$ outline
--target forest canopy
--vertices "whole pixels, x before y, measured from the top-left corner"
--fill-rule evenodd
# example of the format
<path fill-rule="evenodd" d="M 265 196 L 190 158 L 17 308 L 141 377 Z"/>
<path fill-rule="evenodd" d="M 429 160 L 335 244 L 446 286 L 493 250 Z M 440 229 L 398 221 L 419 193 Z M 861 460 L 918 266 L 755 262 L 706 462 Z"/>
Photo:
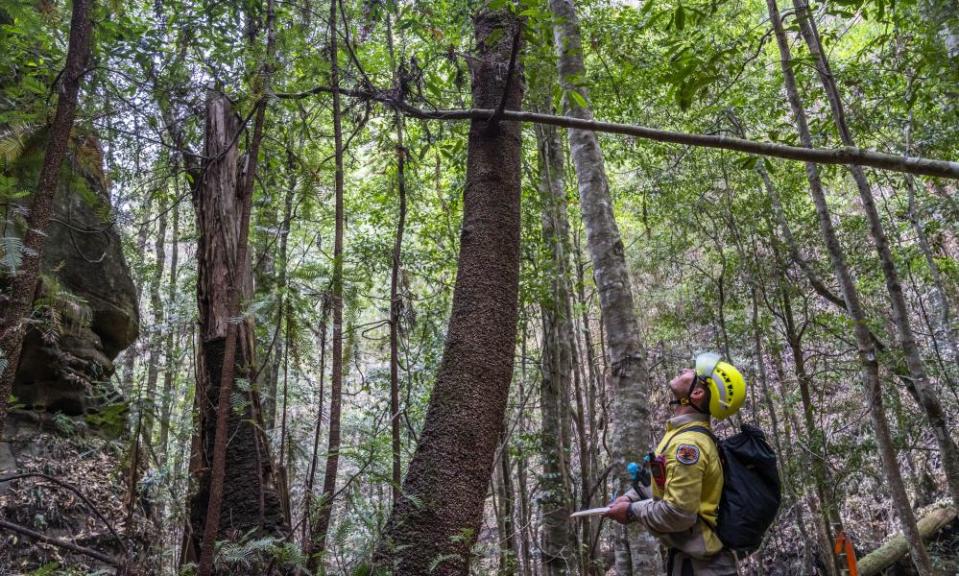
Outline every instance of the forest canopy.
<path fill-rule="evenodd" d="M 716 373 L 695 373 L 685 399 L 672 384 L 709 351 L 742 373 L 746 399 L 735 415 L 712 420 L 719 439 L 756 425 L 775 454 L 782 502 L 758 549 L 739 556 L 739 575 L 947 574 L 959 571 L 959 201 L 959 3 L 955 0 L 152 0 L 5 0 L 0 12 L 0 574 L 474 574 L 659 576 L 674 556 L 651 532 L 597 515 L 571 520 L 572 512 L 606 506 L 637 486 L 628 464 L 643 462 L 692 401 L 694 388 Z M 684 443 L 679 463 L 697 464 L 704 448 Z"/>

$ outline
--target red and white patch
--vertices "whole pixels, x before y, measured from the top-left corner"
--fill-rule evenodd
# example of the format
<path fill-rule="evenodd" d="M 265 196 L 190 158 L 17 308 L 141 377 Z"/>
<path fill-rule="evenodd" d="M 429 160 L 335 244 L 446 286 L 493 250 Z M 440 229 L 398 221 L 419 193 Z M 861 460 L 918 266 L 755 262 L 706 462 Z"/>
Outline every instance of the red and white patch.
<path fill-rule="evenodd" d="M 677 447 L 676 454 L 676 458 L 678 462 L 688 465 L 696 464 L 699 460 L 700 456 L 700 451 L 697 446 L 690 444 L 681 444 Z"/>

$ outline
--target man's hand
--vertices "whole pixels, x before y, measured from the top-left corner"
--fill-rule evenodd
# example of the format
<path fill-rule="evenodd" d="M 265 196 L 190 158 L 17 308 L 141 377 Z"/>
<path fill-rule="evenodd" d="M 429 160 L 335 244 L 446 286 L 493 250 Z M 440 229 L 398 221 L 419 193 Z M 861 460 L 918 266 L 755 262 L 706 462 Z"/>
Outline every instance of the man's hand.
<path fill-rule="evenodd" d="M 619 496 L 612 501 L 610 505 L 611 506 L 624 502 L 626 503 L 630 503 L 633 501 L 628 495 L 624 494 L 624 495 Z"/>
<path fill-rule="evenodd" d="M 627 524 L 635 520 L 631 511 L 631 503 L 629 500 L 621 501 L 626 496 L 621 496 L 610 506 L 610 510 L 604 514 L 604 517 L 610 518 L 621 524 Z"/>

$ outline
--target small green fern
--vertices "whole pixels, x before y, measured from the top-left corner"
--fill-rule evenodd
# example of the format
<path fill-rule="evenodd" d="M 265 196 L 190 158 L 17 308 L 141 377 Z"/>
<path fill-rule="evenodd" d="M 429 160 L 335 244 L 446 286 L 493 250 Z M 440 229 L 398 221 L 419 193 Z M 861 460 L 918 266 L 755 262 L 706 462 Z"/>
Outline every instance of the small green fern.
<path fill-rule="evenodd" d="M 15 274 L 19 267 L 22 261 L 23 251 L 23 244 L 21 238 L 14 236 L 5 236 L 0 238 L 0 263 L 9 273 Z"/>
<path fill-rule="evenodd" d="M 17 123 L 0 129 L 0 172 L 6 172 L 22 155 L 29 137 L 36 132 L 36 126 L 29 123 Z"/>

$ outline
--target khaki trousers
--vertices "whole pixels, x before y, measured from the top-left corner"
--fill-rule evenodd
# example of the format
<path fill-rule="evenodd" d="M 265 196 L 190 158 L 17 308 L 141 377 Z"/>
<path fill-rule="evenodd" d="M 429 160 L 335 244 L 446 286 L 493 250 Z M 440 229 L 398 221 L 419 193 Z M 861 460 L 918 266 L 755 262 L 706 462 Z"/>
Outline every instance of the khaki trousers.
<path fill-rule="evenodd" d="M 715 555 L 706 559 L 700 559 L 694 558 L 676 549 L 670 548 L 667 557 L 667 576 L 737 576 L 737 570 L 736 559 L 732 552 L 724 549 Z"/>

